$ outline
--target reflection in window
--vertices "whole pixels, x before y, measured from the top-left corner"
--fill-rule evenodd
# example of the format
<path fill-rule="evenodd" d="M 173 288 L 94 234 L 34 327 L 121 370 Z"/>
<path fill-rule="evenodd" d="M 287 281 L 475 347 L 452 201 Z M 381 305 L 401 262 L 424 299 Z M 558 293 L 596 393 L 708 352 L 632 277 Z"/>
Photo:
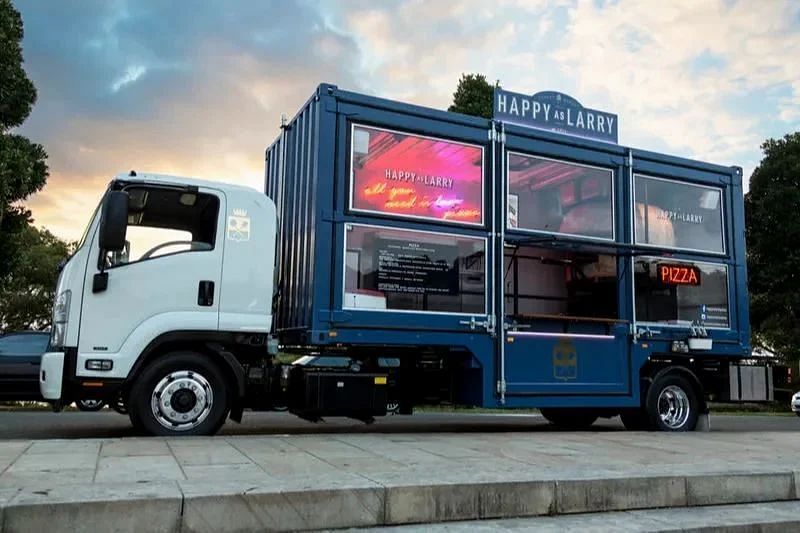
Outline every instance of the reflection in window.
<path fill-rule="evenodd" d="M 724 250 L 722 224 L 721 189 L 641 176 L 636 176 L 635 180 L 636 222 L 635 231 L 636 243 L 722 253 Z"/>
<path fill-rule="evenodd" d="M 344 308 L 447 312 L 485 314 L 485 243 L 483 239 L 374 227 L 348 225 L 346 229 L 345 282 Z"/>
<path fill-rule="evenodd" d="M 635 291 L 636 319 L 640 322 L 652 322 L 690 326 L 692 322 L 701 320 L 701 314 L 705 314 L 704 324 L 708 327 L 729 327 L 728 289 L 727 270 L 725 266 L 712 264 L 668 261 L 654 258 L 640 258 L 635 260 Z M 688 284 L 689 279 L 686 275 L 664 276 L 659 267 L 664 267 L 665 263 L 692 266 L 699 271 L 699 284 Z"/>
<path fill-rule="evenodd" d="M 613 239 L 613 212 L 612 171 L 551 160 L 520 154 L 510 153 L 508 157 L 509 214 L 508 227 L 607 239 Z"/>
<path fill-rule="evenodd" d="M 506 314 L 521 318 L 543 316 L 565 316 L 610 319 L 618 318 L 617 298 L 617 265 L 615 256 L 561 251 L 545 248 L 523 247 L 505 252 L 505 280 Z"/>
<path fill-rule="evenodd" d="M 188 193 L 182 190 L 151 187 L 131 187 L 126 190 L 129 195 L 129 214 L 126 232 L 126 249 L 120 252 L 108 252 L 106 259 L 108 266 L 117 266 L 180 252 L 213 250 L 215 241 L 219 206 L 219 199 L 214 195 L 199 193 Z M 233 227 L 232 222 L 237 221 L 242 217 L 230 217 L 228 232 L 238 232 L 228 238 L 233 238 L 245 231 L 249 234 L 249 228 Z"/>

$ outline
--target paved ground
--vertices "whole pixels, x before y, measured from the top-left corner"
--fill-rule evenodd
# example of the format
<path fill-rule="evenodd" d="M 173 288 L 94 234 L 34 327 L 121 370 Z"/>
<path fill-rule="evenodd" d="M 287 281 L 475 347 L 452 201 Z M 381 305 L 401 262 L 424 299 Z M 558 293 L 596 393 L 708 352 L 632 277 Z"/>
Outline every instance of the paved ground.
<path fill-rule="evenodd" d="M 449 413 L 419 413 L 412 416 L 396 416 L 379 419 L 375 424 L 367 426 L 357 421 L 338 418 L 332 418 L 317 424 L 310 423 L 286 413 L 254 413 L 246 412 L 241 425 L 229 421 L 223 428 L 222 434 L 230 435 L 354 433 L 473 432 L 544 432 L 555 431 L 538 415 L 512 414 L 508 415 Z M 0 439 L 91 438 L 106 438 L 135 436 L 127 418 L 108 410 L 96 413 L 66 412 L 58 414 L 45 411 L 0 411 Z M 712 415 L 712 430 L 724 432 L 800 431 L 800 418 L 788 416 L 738 416 Z M 593 431 L 622 431 L 622 426 L 618 419 L 607 420 L 602 419 L 593 426 Z"/>
<path fill-rule="evenodd" d="M 0 442 L 0 516 L 4 531 L 101 531 L 112 527 L 118 531 L 242 531 L 280 529 L 317 529 L 577 513 L 773 501 L 798 499 L 800 440 L 779 431 L 714 431 L 706 433 L 669 434 L 604 430 L 589 432 L 558 432 L 545 430 L 540 419 L 522 420 L 523 430 L 513 428 L 514 421 L 484 422 L 493 430 L 453 434 L 435 430 L 442 414 L 420 418 L 432 424 L 425 432 L 333 433 L 250 435 L 224 435 L 211 438 L 115 438 L 64 440 L 7 440 Z M 462 425 L 448 414 L 449 424 Z"/>

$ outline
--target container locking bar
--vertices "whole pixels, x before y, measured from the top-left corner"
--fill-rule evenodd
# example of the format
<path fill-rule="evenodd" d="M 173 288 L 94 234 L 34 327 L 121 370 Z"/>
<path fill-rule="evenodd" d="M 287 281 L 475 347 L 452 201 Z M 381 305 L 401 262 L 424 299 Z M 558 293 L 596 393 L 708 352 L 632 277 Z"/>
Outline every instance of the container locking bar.
<path fill-rule="evenodd" d="M 484 320 L 478 320 L 473 316 L 468 320 L 463 320 L 459 321 L 459 324 L 469 326 L 472 331 L 479 327 L 482 327 L 491 332 L 494 328 L 492 321 L 488 319 Z"/>

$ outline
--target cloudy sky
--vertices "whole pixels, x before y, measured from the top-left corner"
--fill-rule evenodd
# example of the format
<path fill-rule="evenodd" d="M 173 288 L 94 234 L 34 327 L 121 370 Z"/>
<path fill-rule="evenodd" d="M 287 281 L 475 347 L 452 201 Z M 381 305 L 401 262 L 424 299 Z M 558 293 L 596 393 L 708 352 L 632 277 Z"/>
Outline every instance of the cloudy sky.
<path fill-rule="evenodd" d="M 321 81 L 348 89 L 445 109 L 461 72 L 480 72 L 512 91 L 531 93 L 549 89 L 569 93 L 586 106 L 618 113 L 620 144 L 744 167 L 747 178 L 760 159 L 760 142 L 800 129 L 800 2 L 793 0 L 607 0 L 487 0 L 198 1 L 172 2 L 141 0 L 14 0 L 25 21 L 24 63 L 39 92 L 39 102 L 21 132 L 46 146 L 52 175 L 45 190 L 28 201 L 38 223 L 67 238 L 77 238 L 111 175 L 133 169 L 189 175 L 262 186 L 264 148 L 276 137 L 281 113 L 293 114 Z"/>

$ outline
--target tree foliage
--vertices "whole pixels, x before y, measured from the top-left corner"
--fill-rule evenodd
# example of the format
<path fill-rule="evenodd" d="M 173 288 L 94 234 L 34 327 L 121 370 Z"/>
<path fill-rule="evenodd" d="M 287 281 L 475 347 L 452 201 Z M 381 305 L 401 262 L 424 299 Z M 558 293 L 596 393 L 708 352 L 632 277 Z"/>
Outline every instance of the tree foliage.
<path fill-rule="evenodd" d="M 68 245 L 47 231 L 33 228 L 30 212 L 18 203 L 44 187 L 48 174 L 47 155 L 43 147 L 11 131 L 23 123 L 30 113 L 37 97 L 36 89 L 23 68 L 22 46 L 23 28 L 21 16 L 9 0 L 0 0 L 0 331 L 6 329 L 43 328 L 50 324 L 51 304 L 56 283 L 59 262 L 68 255 Z"/>
<path fill-rule="evenodd" d="M 462 74 L 457 86 L 457 88 L 453 95 L 453 103 L 448 109 L 448 111 L 487 118 L 492 118 L 493 112 L 493 94 L 495 87 L 499 87 L 499 80 L 493 85 L 488 82 L 485 75 L 479 74 Z"/>
<path fill-rule="evenodd" d="M 0 0 L 0 132 L 4 133 L 10 128 L 21 125 L 30 113 L 37 96 L 35 87 L 26 74 L 22 66 L 23 61 L 21 44 L 24 34 L 22 20 L 19 12 L 15 10 L 10 0 Z"/>
<path fill-rule="evenodd" d="M 21 125 L 30 113 L 37 97 L 36 89 L 24 70 L 21 44 L 23 36 L 23 26 L 21 17 L 9 0 L 0 0 L 0 221 L 4 216 L 12 204 L 24 199 L 44 186 L 48 173 L 46 161 L 47 155 L 41 145 L 33 143 L 23 136 L 10 133 L 11 129 Z"/>
<path fill-rule="evenodd" d="M 745 198 L 746 229 L 751 322 L 756 343 L 791 361 L 800 360 L 800 275 L 798 271 L 800 260 L 800 217 L 800 131 L 779 139 L 769 139 L 761 145 L 764 157 L 751 176 L 749 191 Z"/>
<path fill-rule="evenodd" d="M 51 311 L 58 274 L 58 266 L 69 254 L 72 247 L 46 230 L 40 230 L 31 225 L 29 212 L 19 208 L 3 221 L 3 230 L 15 252 L 11 259 L 11 264 L 6 275 L 0 278 L 0 329 L 9 330 L 32 329 L 44 329 L 51 325 Z M 7 232 L 6 229 L 16 229 Z"/>

